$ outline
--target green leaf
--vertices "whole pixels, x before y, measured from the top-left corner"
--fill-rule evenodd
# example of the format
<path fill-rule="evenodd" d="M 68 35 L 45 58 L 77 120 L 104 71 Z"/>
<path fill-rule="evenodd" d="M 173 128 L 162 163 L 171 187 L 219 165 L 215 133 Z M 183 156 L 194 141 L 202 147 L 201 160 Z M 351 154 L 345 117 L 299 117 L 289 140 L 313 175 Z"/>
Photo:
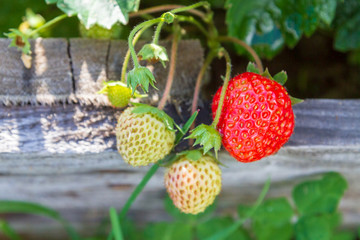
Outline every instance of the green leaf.
<path fill-rule="evenodd" d="M 179 131 L 176 136 L 175 141 L 175 145 L 177 145 L 181 140 L 184 135 L 188 132 L 195 120 L 198 114 L 198 111 L 196 111 L 187 121 L 182 128 L 182 131 Z"/>
<path fill-rule="evenodd" d="M 16 47 L 21 50 L 24 54 L 29 55 L 31 54 L 31 46 L 27 36 L 23 33 L 17 29 L 8 29 L 11 31 L 8 33 L 3 34 L 8 37 L 8 38 L 13 40 L 11 42 L 9 46 L 10 47 Z"/>
<path fill-rule="evenodd" d="M 331 229 L 327 221 L 323 217 L 319 216 L 307 216 L 300 218 L 294 227 L 296 240 L 330 240 L 331 238 L 331 233 L 332 235 Z"/>
<path fill-rule="evenodd" d="M 147 240 L 155 240 L 153 239 L 160 240 L 191 240 L 192 238 L 192 226 L 188 224 L 180 222 L 169 223 L 167 222 L 159 222 L 161 223 L 157 223 L 149 224 L 146 228 L 144 232 L 144 239 Z"/>
<path fill-rule="evenodd" d="M 11 240 L 21 240 L 20 236 L 16 233 L 14 229 L 5 221 L 4 220 L 0 220 L 0 233 L 2 233 L 8 238 Z"/>
<path fill-rule="evenodd" d="M 338 233 L 335 233 L 332 235 L 331 240 L 355 240 L 356 238 L 354 233 L 350 232 L 342 232 Z"/>
<path fill-rule="evenodd" d="M 257 221 L 256 221 L 252 223 L 252 229 L 255 235 L 257 240 L 274 240 L 272 239 L 281 240 L 288 240 L 292 239 L 294 233 L 292 224 L 289 222 L 278 224 L 274 224 L 270 222 L 268 224 L 264 224 Z"/>
<path fill-rule="evenodd" d="M 360 28 L 358 27 L 360 24 L 360 1 L 356 0 L 345 0 L 339 2 L 336 12 L 336 17 L 334 21 L 334 26 L 336 30 L 335 37 L 335 42 L 334 46 L 336 50 L 342 51 L 346 51 L 358 49 L 360 48 Z"/>
<path fill-rule="evenodd" d="M 214 148 L 215 154 L 217 160 L 217 153 L 221 146 L 221 137 L 219 133 L 216 129 L 211 126 L 203 124 L 201 124 L 191 131 L 191 133 L 187 138 L 187 139 L 191 138 L 196 140 L 195 141 L 194 146 L 198 144 L 199 144 L 203 147 L 204 153 L 205 155 L 210 149 Z"/>
<path fill-rule="evenodd" d="M 133 11 L 137 11 L 139 4 L 140 0 L 116 0 L 116 4 L 113 0 L 46 0 L 47 4 L 52 4 L 56 3 L 58 8 L 70 16 L 73 15 L 77 15 L 80 21 L 88 28 L 96 24 L 105 28 L 109 29 L 115 24 L 119 22 L 123 24 L 127 24 L 128 20 L 128 13 Z"/>
<path fill-rule="evenodd" d="M 148 93 L 149 83 L 153 88 L 157 89 L 154 84 L 156 82 L 155 78 L 149 69 L 145 67 L 141 66 L 140 67 L 136 67 L 130 71 L 128 72 L 127 79 L 127 87 L 131 86 L 132 91 L 133 95 L 137 87 L 140 86 L 146 94 L 147 91 Z"/>
<path fill-rule="evenodd" d="M 264 202 L 256 211 L 253 218 L 254 219 L 259 222 L 262 223 L 266 224 L 271 223 L 280 223 L 289 222 L 292 216 L 293 216 L 293 212 L 292 208 L 290 204 L 286 198 L 274 198 L 276 199 L 271 199 L 264 201 Z"/>
<path fill-rule="evenodd" d="M 81 239 L 79 237 L 72 227 L 62 218 L 58 212 L 50 208 L 43 206 L 39 204 L 27 202 L 17 201 L 11 201 L 3 200 L 1 201 L 0 202 L 0 214 L 3 213 L 11 213 L 32 214 L 39 215 L 51 218 L 58 221 L 64 226 L 72 240 L 77 240 Z"/>
<path fill-rule="evenodd" d="M 290 96 L 289 95 L 291 102 L 292 106 L 296 104 L 301 103 L 305 100 L 297 98 Z"/>
<path fill-rule="evenodd" d="M 169 61 L 166 50 L 165 48 L 159 45 L 152 43 L 150 44 L 145 44 L 138 53 L 138 55 L 141 59 L 142 60 L 146 60 L 150 62 L 156 62 L 160 61 L 165 69 L 166 66 L 164 62 Z"/>
<path fill-rule="evenodd" d="M 227 227 L 207 238 L 204 240 L 216 240 L 223 239 L 229 236 L 235 231 L 249 218 L 251 218 L 256 211 L 257 209 L 262 203 L 270 187 L 270 179 L 269 179 L 265 182 L 264 186 L 255 203 L 250 209 L 245 216 L 245 217 L 240 219 L 236 221 L 228 227 Z"/>
<path fill-rule="evenodd" d="M 278 73 L 272 78 L 281 85 L 284 85 L 286 83 L 287 79 L 288 78 L 286 72 L 284 71 L 282 71 Z"/>
<path fill-rule="evenodd" d="M 303 215 L 307 215 L 319 213 L 334 213 L 336 210 L 340 200 L 342 197 L 347 187 L 347 182 L 340 174 L 331 172 L 324 175 L 322 179 L 318 180 L 307 181 L 300 184 L 295 187 L 292 194 L 299 213 Z"/>
<path fill-rule="evenodd" d="M 265 200 L 263 204 L 259 206 L 252 216 L 252 229 L 258 240 L 268 240 L 275 239 L 284 240 L 291 239 L 293 233 L 293 229 L 290 221 L 293 215 L 293 211 L 290 204 L 286 198 L 278 198 L 274 199 Z M 239 216 L 243 218 L 247 216 L 251 210 L 251 207 L 243 205 L 239 205 L 238 210 Z"/>
<path fill-rule="evenodd" d="M 260 74 L 260 70 L 257 68 L 253 62 L 249 62 L 247 66 L 247 72 L 251 72 L 253 73 Z"/>
<path fill-rule="evenodd" d="M 230 226 L 234 223 L 234 220 L 230 217 L 217 217 L 201 223 L 197 225 L 196 231 L 197 239 L 205 239 L 222 230 Z M 246 230 L 240 227 L 229 236 L 225 238 L 219 238 L 219 240 L 249 240 L 251 239 L 249 235 Z"/>
<path fill-rule="evenodd" d="M 171 131 L 175 131 L 174 126 L 174 120 L 162 110 L 161 110 L 157 108 L 146 104 L 136 103 L 132 103 L 135 107 L 132 112 L 138 114 L 143 114 L 147 113 L 155 115 L 158 118 L 164 123 L 167 129 Z"/>
<path fill-rule="evenodd" d="M 227 9 L 226 20 L 229 35 L 241 39 L 251 46 L 259 53 L 263 56 L 269 58 L 273 57 L 283 48 L 285 44 L 290 47 L 294 47 L 303 35 L 310 36 L 316 29 L 324 24 L 328 26 L 334 18 L 336 8 L 337 0 L 254 0 L 250 1 L 242 0 L 227 0 L 225 5 Z M 237 52 L 241 54 L 245 51 L 237 46 Z"/>

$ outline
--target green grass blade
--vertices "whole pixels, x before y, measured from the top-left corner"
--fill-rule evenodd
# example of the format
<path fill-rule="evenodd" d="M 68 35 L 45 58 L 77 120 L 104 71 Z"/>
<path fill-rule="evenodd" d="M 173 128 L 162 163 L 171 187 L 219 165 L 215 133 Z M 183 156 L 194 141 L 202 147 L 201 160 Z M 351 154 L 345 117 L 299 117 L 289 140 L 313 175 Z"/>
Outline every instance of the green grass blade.
<path fill-rule="evenodd" d="M 119 219 L 117 215 L 116 209 L 114 208 L 110 208 L 110 217 L 112 228 L 113 234 L 115 238 L 115 240 L 123 240 L 123 237 L 120 224 Z"/>
<path fill-rule="evenodd" d="M 14 229 L 5 221 L 4 220 L 0 220 L 0 232 L 2 232 L 5 236 L 11 240 L 21 240 L 20 236 L 16 233 Z"/>
<path fill-rule="evenodd" d="M 12 213 L 31 214 L 43 216 L 51 218 L 60 222 L 68 233 L 69 236 L 71 240 L 80 240 L 80 238 L 73 228 L 67 221 L 62 218 L 58 212 L 50 208 L 43 206 L 39 204 L 28 202 L 18 201 L 0 200 L 0 213 Z"/>

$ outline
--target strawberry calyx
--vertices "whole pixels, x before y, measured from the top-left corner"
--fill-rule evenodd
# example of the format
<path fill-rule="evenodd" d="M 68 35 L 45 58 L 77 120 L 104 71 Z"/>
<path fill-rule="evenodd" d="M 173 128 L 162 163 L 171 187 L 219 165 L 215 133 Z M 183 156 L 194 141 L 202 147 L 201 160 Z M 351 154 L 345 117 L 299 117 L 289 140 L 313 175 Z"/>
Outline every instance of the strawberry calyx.
<path fill-rule="evenodd" d="M 10 31 L 9 33 L 5 33 L 5 37 L 6 36 L 12 40 L 9 46 L 10 47 L 16 47 L 21 50 L 24 54 L 29 55 L 31 54 L 31 47 L 27 34 L 25 34 L 18 29 L 9 29 Z"/>
<path fill-rule="evenodd" d="M 247 66 L 247 72 L 250 72 L 255 73 L 274 81 L 278 83 L 283 86 L 286 82 L 288 78 L 286 71 L 283 70 L 272 76 L 267 67 L 263 73 L 260 73 L 260 70 L 256 67 L 254 63 L 250 62 L 249 62 Z M 293 97 L 289 95 L 291 102 L 292 106 L 299 103 L 303 102 L 304 100 L 297 98 Z"/>
<path fill-rule="evenodd" d="M 150 85 L 154 88 L 157 89 L 154 84 L 156 81 L 154 76 L 151 71 L 147 68 L 142 66 L 137 66 L 130 71 L 128 72 L 127 79 L 127 87 L 131 86 L 132 92 L 132 94 L 134 94 L 137 87 L 140 86 L 145 93 L 147 93 Z"/>
<path fill-rule="evenodd" d="M 205 154 L 210 150 L 213 148 L 216 156 L 216 160 L 218 158 L 218 154 L 216 153 L 220 150 L 221 144 L 221 137 L 219 132 L 212 126 L 207 125 L 205 124 L 201 124 L 191 131 L 191 134 L 185 139 L 195 139 L 195 143 L 192 145 L 194 146 L 199 144 L 203 149 L 204 154 Z"/>
<path fill-rule="evenodd" d="M 145 44 L 142 48 L 138 53 L 138 58 L 139 56 L 140 60 L 147 60 L 148 62 L 155 63 L 159 61 L 161 62 L 164 68 L 166 67 L 165 62 L 170 60 L 169 59 L 165 48 L 159 45 L 154 43 L 149 43 L 151 44 Z"/>
<path fill-rule="evenodd" d="M 152 114 L 159 118 L 164 124 L 167 129 L 171 131 L 175 131 L 175 130 L 174 126 L 180 130 L 181 132 L 181 129 L 168 114 L 167 115 L 164 111 L 152 106 L 146 104 L 138 103 L 132 103 L 134 102 L 130 103 L 135 106 L 132 112 L 138 114 Z"/>

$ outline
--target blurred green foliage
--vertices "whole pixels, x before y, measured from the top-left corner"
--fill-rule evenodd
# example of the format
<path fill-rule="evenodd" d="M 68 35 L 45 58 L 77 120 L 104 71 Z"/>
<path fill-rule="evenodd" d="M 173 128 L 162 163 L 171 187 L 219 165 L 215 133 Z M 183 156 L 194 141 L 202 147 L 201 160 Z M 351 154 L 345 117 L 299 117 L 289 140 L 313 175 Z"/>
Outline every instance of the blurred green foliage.
<path fill-rule="evenodd" d="M 339 230 L 342 220 L 342 216 L 338 209 L 339 203 L 347 187 L 347 182 L 343 176 L 338 173 L 331 172 L 300 183 L 294 187 L 292 194 L 293 205 L 286 197 L 269 198 L 263 202 L 258 202 L 253 205 L 238 205 L 238 217 L 228 215 L 222 216 L 215 214 L 216 204 L 211 205 L 202 213 L 197 215 L 185 214 L 179 211 L 173 204 L 170 198 L 166 197 L 164 201 L 164 207 L 171 217 L 172 221 L 160 222 L 153 222 L 141 227 L 136 225 L 130 218 L 120 223 L 125 240 L 166 240 L 170 239 L 175 240 L 212 239 L 225 229 L 235 227 L 227 237 L 218 237 L 217 240 L 289 240 L 293 239 L 300 240 L 355 240 L 355 232 Z M 76 234 L 73 229 L 55 210 L 33 203 L 10 201 L 0 201 L 0 213 L 23 213 L 40 215 L 55 219 L 63 224 L 68 233 L 71 240 L 96 240 L 105 239 L 107 232 L 106 227 L 93 238 L 83 238 Z M 18 240 L 22 239 L 6 221 L 0 219 L 0 231 L 11 240 Z M 248 224 L 241 226 L 235 224 L 240 220 L 247 220 Z"/>

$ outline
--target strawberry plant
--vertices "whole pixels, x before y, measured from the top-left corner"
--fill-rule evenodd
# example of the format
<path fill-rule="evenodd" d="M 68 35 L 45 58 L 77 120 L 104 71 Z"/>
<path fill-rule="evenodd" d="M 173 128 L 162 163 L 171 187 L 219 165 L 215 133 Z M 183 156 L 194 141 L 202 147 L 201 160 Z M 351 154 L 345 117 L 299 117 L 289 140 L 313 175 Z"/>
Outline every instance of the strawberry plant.
<path fill-rule="evenodd" d="M 230 36 L 222 36 L 213 19 L 213 12 L 208 1 L 201 1 L 189 6 L 167 5 L 146 11 L 152 13 L 160 10 L 164 12 L 158 17 L 147 16 L 148 20 L 140 23 L 131 30 L 128 37 L 128 50 L 123 62 L 121 78 L 104 83 L 104 87 L 98 94 L 106 94 L 113 107 L 123 109 L 115 128 L 117 149 L 123 160 L 132 166 L 152 165 L 118 214 L 114 208 L 110 208 L 110 219 L 112 226 L 107 239 L 122 240 L 125 233 L 126 215 L 133 202 L 160 167 L 165 167 L 164 184 L 172 203 L 179 210 L 170 210 L 185 218 L 197 220 L 196 216 L 183 215 L 183 213 L 201 216 L 221 192 L 222 177 L 218 152 L 222 145 L 234 158 L 243 163 L 249 163 L 260 160 L 275 153 L 291 138 L 295 125 L 295 117 L 291 106 L 302 101 L 290 96 L 284 86 L 288 75 L 283 71 L 271 76 L 268 69 L 264 70 L 258 52 L 267 57 L 274 56 L 284 44 L 293 47 L 299 40 L 302 34 L 311 35 L 317 27 L 331 22 L 334 16 L 334 1 L 325 14 L 315 7 L 310 19 L 298 21 L 308 10 L 302 3 L 293 8 L 287 6 L 284 1 L 268 1 L 268 10 L 256 10 L 257 4 L 244 3 L 244 10 L 241 11 L 237 1 L 227 0 L 227 21 Z M 185 229 L 179 233 L 169 230 L 173 235 L 183 234 L 181 239 L 193 239 L 192 228 L 197 228 L 196 237 L 200 239 L 252 239 L 248 231 L 252 230 L 257 239 L 274 239 L 277 231 L 284 232 L 278 239 L 289 239 L 295 234 L 296 239 L 306 239 L 307 235 L 315 234 L 311 239 L 327 239 L 339 221 L 336 209 L 339 201 L 346 187 L 346 181 L 339 175 L 330 172 L 321 180 L 304 183 L 295 188 L 293 195 L 299 217 L 293 228 L 289 220 L 294 214 L 291 206 L 286 199 L 268 200 L 262 203 L 269 186 L 268 181 L 253 207 L 239 206 L 240 219 L 224 218 L 217 218 L 190 226 L 180 223 L 157 225 L 146 231 L 151 236 L 168 228 Z M 25 31 L 11 29 L 7 36 L 12 39 L 11 46 L 16 46 L 26 55 L 31 54 L 29 38 L 36 36 L 52 25 L 70 16 L 77 16 L 81 22 L 80 30 L 84 36 L 110 39 L 114 33 L 103 29 L 115 29 L 118 22 L 127 24 L 130 12 L 138 10 L 139 1 L 83 1 L 45 0 L 50 4 L 55 4 L 65 13 L 45 23 L 35 14 L 40 23 Z M 177 58 L 181 56 L 181 49 L 178 49 L 178 43 L 185 33 L 183 25 L 191 25 L 204 35 L 207 51 L 204 63 L 197 77 L 192 104 L 192 116 L 180 127 L 164 110 L 172 85 Z M 222 87 L 215 93 L 212 104 L 212 124 L 194 124 L 198 113 L 198 101 L 200 89 L 206 71 L 216 57 L 226 61 L 225 75 Z M 137 98 L 144 98 L 150 87 L 156 89 L 156 80 L 150 69 L 142 65 L 140 60 L 151 62 L 159 62 L 170 69 L 165 89 L 157 107 L 139 103 Z M 231 58 L 225 42 L 235 43 L 241 52 L 246 52 L 253 63 L 249 64 L 246 72 L 232 77 L 232 69 Z M 159 44 L 161 33 L 165 29 L 172 33 L 171 60 L 165 48 Z M 136 52 L 135 45 L 146 30 L 155 26 L 153 39 Z M 262 41 L 268 41 L 268 35 L 274 36 L 281 44 L 268 46 Z M 186 141 L 190 143 L 187 150 L 179 151 L 176 145 Z M 64 221 L 49 210 L 33 206 L 48 215 Z M 251 221 L 250 230 L 246 230 L 242 225 L 249 217 Z M 213 232 L 203 231 L 205 224 L 214 225 Z M 308 196 L 308 188 L 316 189 L 316 194 Z M 132 60 L 132 69 L 127 71 L 130 59 Z M 333 189 L 332 181 L 337 182 L 337 189 Z M 3 228 L 11 235 L 6 223 Z M 296 25 L 295 30 L 289 29 L 289 25 Z M 315 222 L 319 223 L 319 229 L 314 229 Z M 283 9 L 285 14 L 277 16 Z M 268 210 L 275 209 L 275 213 Z M 78 235 L 71 238 L 78 239 Z"/>

